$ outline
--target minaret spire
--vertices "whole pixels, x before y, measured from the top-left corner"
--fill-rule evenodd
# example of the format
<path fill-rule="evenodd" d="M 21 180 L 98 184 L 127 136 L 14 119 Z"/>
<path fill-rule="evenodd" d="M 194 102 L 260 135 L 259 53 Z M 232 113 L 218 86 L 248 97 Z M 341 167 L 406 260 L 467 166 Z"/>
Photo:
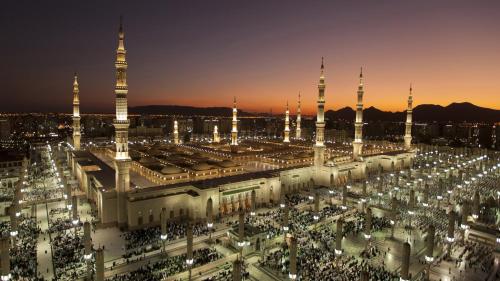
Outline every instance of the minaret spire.
<path fill-rule="evenodd" d="M 233 104 L 233 109 L 232 124 L 231 137 L 231 141 L 232 151 L 235 151 L 238 144 L 238 139 L 237 120 L 237 114 L 236 101 L 236 97 L 234 97 Z"/>
<path fill-rule="evenodd" d="M 409 95 L 408 100 L 407 115 L 405 127 L 405 135 L 404 137 L 405 149 L 409 149 L 411 148 L 412 134 L 411 136 L 412 124 L 412 106 L 413 102 L 412 91 L 412 84 L 410 83 Z"/>
<path fill-rule="evenodd" d="M 77 73 L 75 71 L 74 75 L 73 90 L 73 118 L 72 116 L 73 122 L 73 146 L 75 150 L 80 150 L 80 142 L 81 136 L 80 119 L 79 98 L 79 89 Z"/>
<path fill-rule="evenodd" d="M 297 114 L 296 125 L 296 139 L 301 139 L 301 95 L 299 91 L 298 98 Z"/>
<path fill-rule="evenodd" d="M 284 136 L 283 142 L 286 144 L 290 143 L 289 134 L 290 134 L 289 121 L 289 110 L 288 99 L 286 105 L 285 117 L 285 121 Z"/>
<path fill-rule="evenodd" d="M 357 94 L 356 118 L 355 121 L 355 136 L 353 144 L 353 158 L 357 161 L 362 153 L 363 145 L 362 133 L 363 121 L 363 100 L 364 90 L 363 71 L 361 67 L 359 78 L 359 84 Z"/>
<path fill-rule="evenodd" d="M 320 77 L 318 87 L 317 113 L 316 128 L 316 142 L 314 148 L 314 160 L 315 166 L 319 167 L 324 164 L 324 129 L 325 125 L 324 118 L 324 110 L 325 98 L 324 94 L 325 92 L 324 69 L 324 61 L 322 56 L 320 71 Z"/>
<path fill-rule="evenodd" d="M 179 144 L 179 140 L 178 125 L 178 121 L 176 120 L 174 121 L 174 125 L 173 138 L 174 144 Z"/>
<path fill-rule="evenodd" d="M 218 127 L 219 126 L 215 125 L 213 131 L 213 142 L 215 143 L 219 143 L 220 141 L 220 137 L 218 131 Z"/>
<path fill-rule="evenodd" d="M 126 206 L 126 193 L 130 187 L 130 177 L 129 172 L 131 159 L 128 152 L 128 130 L 129 126 L 127 97 L 128 93 L 126 51 L 124 45 L 124 33 L 122 19 L 120 16 L 120 21 L 118 41 L 118 45 L 116 53 L 116 59 L 115 63 L 116 73 L 115 98 L 116 114 L 114 122 L 116 150 L 115 155 L 115 162 L 117 201 L 117 221 L 119 225 L 126 225 L 128 221 Z"/>

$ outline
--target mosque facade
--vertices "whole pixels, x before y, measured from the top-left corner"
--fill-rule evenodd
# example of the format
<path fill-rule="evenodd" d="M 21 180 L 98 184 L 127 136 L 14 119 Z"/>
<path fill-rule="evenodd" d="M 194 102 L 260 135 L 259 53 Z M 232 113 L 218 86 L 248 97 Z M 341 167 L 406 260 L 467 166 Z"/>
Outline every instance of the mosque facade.
<path fill-rule="evenodd" d="M 128 94 L 126 53 L 123 28 L 120 22 L 117 54 L 115 63 L 116 73 L 115 98 L 116 106 L 114 145 L 99 147 L 80 147 L 80 133 L 79 122 L 74 121 L 73 145 L 67 145 L 68 162 L 80 190 L 91 203 L 95 204 L 102 226 L 118 226 L 131 229 L 159 224 L 161 209 L 166 208 L 167 220 L 185 219 L 206 220 L 210 211 L 214 217 L 233 214 L 240 209 L 248 210 L 252 208 L 252 195 L 256 206 L 272 206 L 279 203 L 283 195 L 311 189 L 316 186 L 338 188 L 352 180 L 362 179 L 371 173 L 401 169 L 410 165 L 415 152 L 411 145 L 411 92 L 409 103 L 409 117 L 406 126 L 404 147 L 378 153 L 368 153 L 363 147 L 362 133 L 363 77 L 361 72 L 357 95 L 358 99 L 355 126 L 355 137 L 352 155 L 332 156 L 324 140 L 325 120 L 324 115 L 325 93 L 325 67 L 322 59 L 318 89 L 315 145 L 293 148 L 289 135 L 289 125 L 284 132 L 284 143 L 266 144 L 277 156 L 271 162 L 278 163 L 273 169 L 245 170 L 245 163 L 251 162 L 258 166 L 271 165 L 269 156 L 252 146 L 244 147 L 244 141 L 238 139 L 236 98 L 234 99 L 231 138 L 226 142 L 220 139 L 215 128 L 213 146 L 203 146 L 184 144 L 177 141 L 173 144 L 142 147 L 134 144 L 129 150 L 128 132 L 130 123 L 127 114 L 127 98 Z M 75 75 L 74 118 L 79 118 L 78 84 Z M 296 140 L 300 140 L 300 125 L 296 132 Z M 289 122 L 288 105 L 285 122 Z M 300 110 L 299 112 L 296 122 L 300 124 Z"/>

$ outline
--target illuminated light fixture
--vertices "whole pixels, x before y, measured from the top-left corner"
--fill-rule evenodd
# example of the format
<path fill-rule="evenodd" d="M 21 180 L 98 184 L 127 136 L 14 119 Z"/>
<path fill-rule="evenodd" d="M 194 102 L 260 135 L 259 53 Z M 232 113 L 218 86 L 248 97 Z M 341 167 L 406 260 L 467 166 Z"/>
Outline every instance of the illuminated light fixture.
<path fill-rule="evenodd" d="M 455 239 L 454 237 L 447 237 L 446 240 L 447 242 L 452 243 L 456 240 Z"/>
<path fill-rule="evenodd" d="M 465 230 L 469 229 L 469 225 L 465 224 L 461 224 L 460 227 L 464 230 Z"/>
<path fill-rule="evenodd" d="M 194 263 L 194 260 L 192 259 L 186 259 L 186 263 L 189 267 L 190 266 Z"/>
<path fill-rule="evenodd" d="M 336 250 L 334 250 L 335 254 L 335 255 L 339 256 L 342 255 L 343 251 L 341 250 L 334 249 Z"/>
<path fill-rule="evenodd" d="M 249 244 L 249 242 L 243 241 L 239 242 L 236 244 L 240 247 L 248 246 Z"/>
<path fill-rule="evenodd" d="M 297 275 L 295 274 L 289 273 L 289 278 L 293 280 L 297 279 Z"/>
<path fill-rule="evenodd" d="M 408 213 L 409 215 L 413 215 L 416 213 L 414 211 L 410 211 L 409 209 Z"/>
<path fill-rule="evenodd" d="M 424 207 L 428 207 L 430 205 L 428 203 L 424 203 L 422 204 Z"/>
<path fill-rule="evenodd" d="M 393 225 L 395 224 L 395 221 L 394 220 L 390 220 L 390 224 Z"/>
<path fill-rule="evenodd" d="M 477 214 L 473 214 L 472 216 L 475 220 L 476 218 L 477 220 L 478 216 Z"/>
<path fill-rule="evenodd" d="M 2 281 L 7 281 L 11 279 L 11 274 L 10 273 L 6 275 L 2 275 L 1 278 Z"/>
<path fill-rule="evenodd" d="M 10 234 L 11 237 L 16 237 L 18 235 L 18 231 L 11 231 Z"/>
<path fill-rule="evenodd" d="M 343 205 L 341 207 L 342 210 L 347 210 L 347 206 Z"/>
<path fill-rule="evenodd" d="M 160 239 L 162 240 L 166 240 L 168 236 L 169 235 L 164 234 L 166 235 L 160 235 Z"/>
<path fill-rule="evenodd" d="M 89 254 L 84 255 L 84 259 L 86 260 L 90 260 L 92 258 L 92 254 L 91 253 Z"/>
<path fill-rule="evenodd" d="M 365 239 L 367 240 L 371 239 L 371 235 L 369 234 L 364 234 Z"/>
<path fill-rule="evenodd" d="M 289 230 L 289 227 L 287 226 L 283 226 L 283 229 L 285 232 Z"/>
<path fill-rule="evenodd" d="M 280 207 L 283 208 L 285 208 L 285 204 L 284 203 L 280 203 Z"/>
<path fill-rule="evenodd" d="M 433 257 L 425 256 L 425 260 L 430 263 L 434 261 L 434 258 Z"/>
<path fill-rule="evenodd" d="M 317 221 L 319 220 L 319 216 L 318 215 L 314 215 L 313 218 L 316 222 Z"/>
<path fill-rule="evenodd" d="M 73 225 L 75 225 L 75 226 L 80 222 L 78 221 L 80 220 L 76 219 L 72 221 Z"/>

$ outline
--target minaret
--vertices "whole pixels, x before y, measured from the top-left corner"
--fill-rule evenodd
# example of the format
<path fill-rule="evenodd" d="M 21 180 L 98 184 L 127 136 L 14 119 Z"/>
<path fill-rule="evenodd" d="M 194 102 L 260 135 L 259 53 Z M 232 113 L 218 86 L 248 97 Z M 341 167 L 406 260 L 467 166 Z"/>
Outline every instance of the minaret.
<path fill-rule="evenodd" d="M 407 118 L 406 117 L 405 132 L 404 140 L 405 144 L 405 149 L 409 149 L 411 148 L 412 134 L 411 136 L 412 122 L 412 105 L 413 101 L 412 94 L 412 87 L 410 84 L 410 91 L 408 99 Z"/>
<path fill-rule="evenodd" d="M 231 133 L 231 141 L 232 151 L 235 151 L 235 149 L 238 144 L 238 139 L 237 120 L 237 114 L 236 101 L 236 97 L 234 97 L 233 106 L 232 128 Z"/>
<path fill-rule="evenodd" d="M 74 77 L 73 88 L 73 118 L 72 116 L 73 122 L 73 146 L 75 150 L 80 150 L 80 140 L 81 136 L 80 127 L 80 120 L 79 99 L 79 91 L 77 74 L 75 73 Z"/>
<path fill-rule="evenodd" d="M 220 138 L 218 130 L 218 126 L 216 125 L 214 126 L 213 135 L 213 141 L 214 143 L 218 143 L 220 142 Z"/>
<path fill-rule="evenodd" d="M 178 122 L 176 119 L 174 122 L 174 127 L 173 138 L 174 144 L 179 144 L 179 140 L 178 127 Z"/>
<path fill-rule="evenodd" d="M 314 148 L 314 163 L 316 167 L 321 167 L 324 163 L 324 152 L 325 148 L 324 143 L 324 129 L 325 125 L 324 118 L 324 107 L 325 99 L 324 94 L 325 90 L 324 73 L 324 67 L 323 58 L 322 58 L 320 78 L 318 86 L 317 116 L 316 125 L 316 142 Z"/>
<path fill-rule="evenodd" d="M 290 134 L 289 121 L 289 111 L 288 100 L 287 102 L 285 114 L 285 120 L 284 137 L 283 141 L 286 145 L 287 144 L 290 142 L 289 136 Z"/>
<path fill-rule="evenodd" d="M 131 160 L 128 153 L 128 134 L 129 122 L 127 114 L 127 100 L 128 88 L 126 78 L 127 67 L 126 56 L 126 51 L 124 47 L 124 35 L 122 23 L 122 19 L 120 17 L 119 39 L 115 64 L 116 72 L 116 82 L 115 91 L 116 97 L 115 101 L 116 105 L 116 119 L 114 120 L 116 148 L 115 161 L 115 177 L 117 197 L 117 221 L 119 225 L 126 225 L 128 220 L 127 216 L 126 201 L 126 193 L 129 189 L 130 185 L 130 179 L 129 170 Z"/>
<path fill-rule="evenodd" d="M 363 142 L 362 136 L 363 118 L 363 98 L 364 90 L 362 68 L 359 77 L 360 80 L 357 93 L 356 119 L 355 120 L 355 135 L 353 145 L 353 159 L 358 160 L 360 156 L 362 154 Z"/>
<path fill-rule="evenodd" d="M 297 114 L 296 125 L 296 139 L 301 139 L 301 96 L 299 91 L 298 100 Z"/>

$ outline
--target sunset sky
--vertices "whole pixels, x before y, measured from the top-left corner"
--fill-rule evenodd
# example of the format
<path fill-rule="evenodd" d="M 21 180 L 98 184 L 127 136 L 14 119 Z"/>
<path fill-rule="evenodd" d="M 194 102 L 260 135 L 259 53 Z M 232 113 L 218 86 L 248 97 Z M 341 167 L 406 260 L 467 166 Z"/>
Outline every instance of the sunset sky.
<path fill-rule="evenodd" d="M 283 1 L 264 0 L 260 1 L 181 1 L 121 1 L 10 1 L 3 3 L 0 12 L 0 26 L 2 37 L 0 45 L 0 111 L 71 111 L 73 71 L 79 74 L 81 109 L 82 113 L 112 112 L 114 107 L 114 65 L 119 17 L 123 13 L 128 64 L 129 106 L 156 104 L 172 104 L 202 106 L 232 106 L 232 96 L 237 96 L 239 108 L 250 111 L 282 112 L 288 99 L 294 113 L 298 91 L 302 92 L 303 112 L 310 114 L 315 112 L 320 60 L 325 56 L 326 78 L 326 109 L 354 106 L 360 66 L 365 70 L 365 107 L 373 106 L 386 110 L 405 110 L 410 81 L 414 86 L 415 105 L 426 103 L 446 105 L 452 102 L 468 101 L 480 106 L 500 109 L 500 1 Z"/>

